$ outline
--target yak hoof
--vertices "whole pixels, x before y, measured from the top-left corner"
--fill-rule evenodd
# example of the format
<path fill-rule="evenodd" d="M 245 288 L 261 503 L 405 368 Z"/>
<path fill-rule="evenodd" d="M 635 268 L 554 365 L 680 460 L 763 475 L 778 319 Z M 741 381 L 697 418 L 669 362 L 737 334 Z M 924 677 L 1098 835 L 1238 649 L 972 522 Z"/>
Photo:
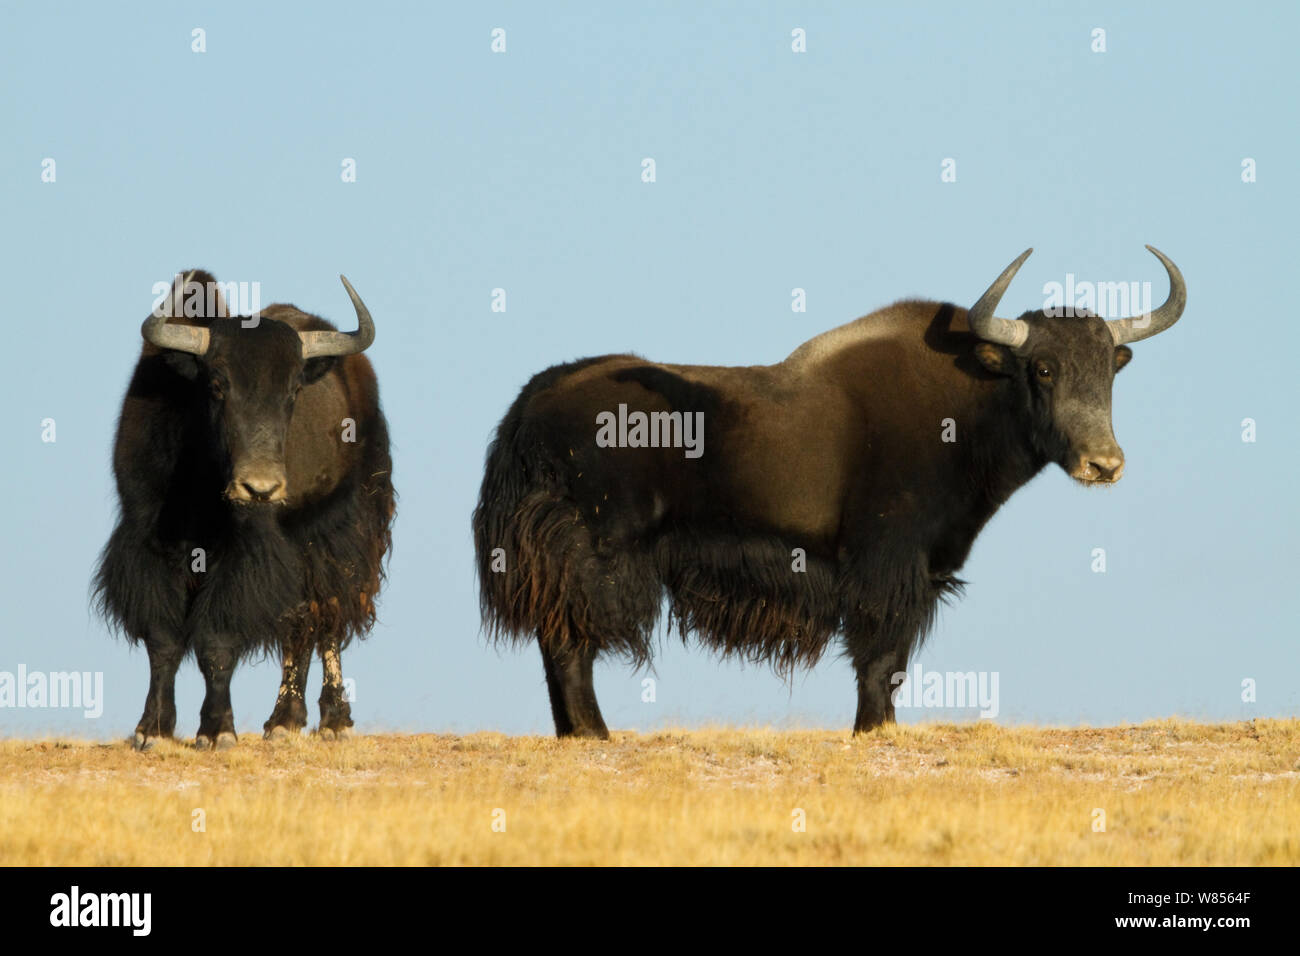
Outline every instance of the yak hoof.
<path fill-rule="evenodd" d="M 235 734 L 231 732 L 222 732 L 217 735 L 216 742 L 216 749 L 221 750 L 226 750 L 235 747 L 237 743 L 237 739 Z"/>
<path fill-rule="evenodd" d="M 139 752 L 144 752 L 153 749 L 157 738 L 149 737 L 142 733 L 137 731 L 134 736 L 133 743 L 133 749 Z"/>
<path fill-rule="evenodd" d="M 212 739 L 206 735 L 202 734 L 198 734 L 195 739 L 194 744 L 194 748 L 198 750 L 207 750 L 212 749 L 213 743 Z"/>
<path fill-rule="evenodd" d="M 874 722 L 854 726 L 852 736 L 856 737 L 865 735 L 884 728 L 887 724 L 892 724 L 893 720 L 882 720 Z"/>
<path fill-rule="evenodd" d="M 264 734 L 264 738 L 268 740 L 278 741 L 288 739 L 291 735 L 289 729 L 281 725 L 277 725 L 267 730 Z"/>
<path fill-rule="evenodd" d="M 321 727 L 318 732 L 319 737 L 323 740 L 332 741 L 336 739 L 336 735 L 334 730 L 329 728 Z"/>
<path fill-rule="evenodd" d="M 353 735 L 350 728 L 345 727 L 343 728 L 339 728 L 336 732 L 336 737 L 338 741 L 343 741 L 351 739 Z"/>
<path fill-rule="evenodd" d="M 559 739 L 571 738 L 578 739 L 589 739 L 610 740 L 609 731 L 603 727 L 578 727 L 566 733 L 556 733 Z"/>

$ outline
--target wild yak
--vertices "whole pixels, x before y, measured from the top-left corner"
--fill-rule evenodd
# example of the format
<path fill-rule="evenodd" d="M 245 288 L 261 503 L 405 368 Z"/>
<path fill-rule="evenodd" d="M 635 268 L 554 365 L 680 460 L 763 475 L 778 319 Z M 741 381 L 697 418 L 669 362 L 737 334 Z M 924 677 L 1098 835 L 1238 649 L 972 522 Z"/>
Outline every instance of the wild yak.
<path fill-rule="evenodd" d="M 99 608 L 113 626 L 147 649 L 151 679 L 134 741 L 139 750 L 173 734 L 176 718 L 173 684 L 180 661 L 192 651 L 207 684 L 195 746 L 226 748 L 236 742 L 229 684 L 237 662 L 253 653 L 280 653 L 283 681 L 265 731 L 270 738 L 298 732 L 307 724 L 305 689 L 313 649 L 324 668 L 319 731 L 323 738 L 345 737 L 353 723 L 341 673 L 341 653 L 352 637 L 369 631 L 390 545 L 394 502 L 388 434 L 372 365 L 362 353 L 376 335 L 370 314 L 346 278 L 341 278 L 356 312 L 359 329 L 349 334 L 291 305 L 278 304 L 249 317 L 229 317 L 220 286 L 209 273 L 195 270 L 174 282 L 170 296 L 142 324 L 145 344 L 126 393 L 117 429 L 113 460 L 120 516 L 100 559 L 93 585 Z"/>
<path fill-rule="evenodd" d="M 1127 344 L 1164 331 L 1181 316 L 1186 298 L 1183 277 L 1168 257 L 1148 246 L 1168 272 L 1171 290 L 1166 303 L 1148 316 L 1105 320 L 1089 312 L 1028 311 L 1016 319 L 997 318 L 994 310 L 1031 249 L 1016 259 L 970 309 L 931 301 L 902 301 L 814 338 L 775 365 L 743 367 L 668 365 L 625 353 L 551 367 L 531 378 L 502 420 L 490 445 L 473 525 L 484 627 L 494 637 L 539 642 L 557 735 L 607 737 L 592 683 L 593 660 L 607 651 L 644 663 L 666 591 L 671 625 L 720 651 L 771 664 L 780 672 L 815 663 L 837 634 L 855 668 L 858 690 L 855 733 L 894 720 L 891 676 L 902 670 L 932 624 L 938 600 L 961 593 L 957 576 L 979 531 L 1010 495 L 1051 462 L 1085 485 L 1118 481 L 1125 462 L 1111 425 L 1112 378 L 1132 357 Z"/>

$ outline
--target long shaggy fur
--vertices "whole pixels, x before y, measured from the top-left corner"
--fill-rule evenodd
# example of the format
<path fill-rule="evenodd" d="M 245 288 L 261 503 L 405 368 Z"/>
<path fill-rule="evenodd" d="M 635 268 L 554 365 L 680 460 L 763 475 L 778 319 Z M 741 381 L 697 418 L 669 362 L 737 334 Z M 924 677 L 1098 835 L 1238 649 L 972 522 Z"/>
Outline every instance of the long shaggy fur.
<path fill-rule="evenodd" d="M 778 673 L 788 674 L 794 667 L 815 665 L 840 626 L 841 614 L 837 568 L 816 554 L 806 556 L 806 571 L 792 574 L 792 547 L 775 536 L 745 536 L 682 530 L 660 538 L 657 548 L 657 574 L 669 594 L 670 622 L 685 640 L 692 633 L 712 649 L 750 661 L 770 663 Z"/>
<path fill-rule="evenodd" d="M 686 530 L 663 535 L 651 546 L 597 553 L 578 506 L 552 491 L 527 492 L 517 509 L 493 506 L 494 499 L 482 498 L 474 522 L 480 558 L 481 607 L 492 636 L 521 642 L 536 637 L 557 647 L 596 647 L 644 664 L 652 655 L 652 637 L 664 597 L 668 600 L 669 624 L 685 641 L 692 636 L 719 653 L 770 665 L 781 675 L 816 664 L 831 642 L 846 631 L 873 635 L 872 648 L 913 652 L 932 628 L 939 600 L 959 596 L 963 583 L 950 576 L 929 576 L 919 568 L 867 571 L 807 554 L 805 572 L 792 573 L 792 545 L 773 537 L 708 534 Z M 492 547 L 502 547 L 509 557 L 505 573 L 490 571 Z"/>
<path fill-rule="evenodd" d="M 491 637 L 524 640 L 535 637 L 554 649 L 592 647 L 624 656 L 638 663 L 649 659 L 651 633 L 659 615 L 662 597 L 652 556 L 648 552 L 601 545 L 577 504 L 566 498 L 563 477 L 567 466 L 553 458 L 541 439 L 521 421 L 528 396 L 546 387 L 560 374 L 583 367 L 582 363 L 548 370 L 534 377 L 506 416 L 490 446 L 479 501 L 473 519 L 483 618 Z M 501 550 L 505 571 L 492 570 Z"/>

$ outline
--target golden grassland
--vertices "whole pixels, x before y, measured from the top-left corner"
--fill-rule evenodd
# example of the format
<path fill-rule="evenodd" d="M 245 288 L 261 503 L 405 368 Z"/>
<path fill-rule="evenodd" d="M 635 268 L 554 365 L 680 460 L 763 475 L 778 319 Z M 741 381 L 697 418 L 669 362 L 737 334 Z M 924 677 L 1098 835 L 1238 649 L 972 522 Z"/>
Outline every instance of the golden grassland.
<path fill-rule="evenodd" d="M 769 865 L 1018 864 L 1077 865 L 1294 865 L 1300 862 L 1300 719 L 1209 725 L 1167 719 L 1133 727 L 1052 729 L 968 724 L 893 726 L 856 739 L 842 731 L 734 729 L 615 734 L 606 742 L 498 735 L 375 735 L 331 743 L 309 736 L 274 743 L 246 736 L 229 752 L 198 752 L 176 741 L 139 755 L 125 742 L 0 741 L 0 865 L 477 865 Z M 1093 828 L 1104 811 L 1104 833 Z"/>

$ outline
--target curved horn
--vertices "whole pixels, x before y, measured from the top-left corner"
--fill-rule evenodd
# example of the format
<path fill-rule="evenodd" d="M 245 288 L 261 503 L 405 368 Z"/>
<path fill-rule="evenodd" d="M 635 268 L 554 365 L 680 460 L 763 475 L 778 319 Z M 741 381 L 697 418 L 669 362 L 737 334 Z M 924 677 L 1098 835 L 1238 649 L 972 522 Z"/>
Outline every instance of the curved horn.
<path fill-rule="evenodd" d="M 375 330 L 370 313 L 346 277 L 341 274 L 340 278 L 353 304 L 358 320 L 358 329 L 351 333 L 332 331 L 308 331 L 299 333 L 304 359 L 329 356 L 343 356 L 362 352 L 374 342 Z"/>
<path fill-rule="evenodd" d="M 1030 247 L 1008 266 L 968 312 L 968 323 L 972 332 L 986 341 L 1017 348 L 1026 341 L 1029 331 L 1029 324 L 1017 319 L 1010 320 L 997 318 L 994 314 L 1000 300 L 1017 272 L 1032 252 Z"/>
<path fill-rule="evenodd" d="M 1158 309 L 1148 315 L 1130 318 L 1107 320 L 1107 326 L 1117 346 L 1147 338 L 1166 330 L 1180 318 L 1186 303 L 1186 287 L 1182 274 L 1175 264 L 1157 249 L 1148 244 L 1144 247 L 1161 261 L 1167 271 L 1170 283 L 1170 291 L 1166 302 Z"/>
<path fill-rule="evenodd" d="M 203 356 L 207 350 L 210 339 L 209 329 L 200 327 L 168 324 L 168 318 L 181 314 L 185 290 L 196 273 L 192 270 L 173 284 L 171 295 L 166 304 L 154 309 L 142 325 L 141 332 L 145 340 L 156 347 Z"/>

